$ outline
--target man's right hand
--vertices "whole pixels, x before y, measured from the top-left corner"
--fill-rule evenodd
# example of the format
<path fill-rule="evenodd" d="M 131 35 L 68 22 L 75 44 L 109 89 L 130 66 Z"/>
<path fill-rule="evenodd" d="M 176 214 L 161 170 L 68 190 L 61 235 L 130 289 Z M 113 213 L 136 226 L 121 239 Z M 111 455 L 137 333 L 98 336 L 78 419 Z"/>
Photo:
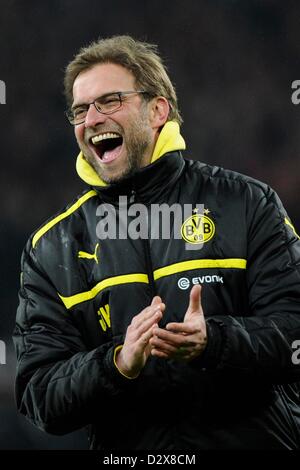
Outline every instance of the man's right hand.
<path fill-rule="evenodd" d="M 165 306 L 159 296 L 155 296 L 150 306 L 146 308 L 132 319 L 131 324 L 128 326 L 123 346 L 116 356 L 116 364 L 121 373 L 128 377 L 133 378 L 137 377 L 142 369 L 145 365 L 151 351 L 151 347 L 149 341 L 152 336 L 152 332 L 153 328 L 157 327 L 165 309 Z"/>

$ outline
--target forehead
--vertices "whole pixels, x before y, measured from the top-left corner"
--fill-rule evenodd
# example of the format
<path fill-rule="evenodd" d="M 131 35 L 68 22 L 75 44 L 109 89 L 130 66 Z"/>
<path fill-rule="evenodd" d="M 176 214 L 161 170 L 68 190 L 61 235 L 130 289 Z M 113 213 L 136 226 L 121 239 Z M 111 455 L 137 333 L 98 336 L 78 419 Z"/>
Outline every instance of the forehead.
<path fill-rule="evenodd" d="M 108 93 L 115 91 L 129 91 L 134 89 L 135 81 L 133 74 L 130 71 L 118 64 L 106 63 L 108 64 L 98 64 L 87 70 L 85 70 L 78 75 L 75 80 L 73 86 L 73 95 L 74 103 L 79 102 L 90 102 L 102 95 Z"/>

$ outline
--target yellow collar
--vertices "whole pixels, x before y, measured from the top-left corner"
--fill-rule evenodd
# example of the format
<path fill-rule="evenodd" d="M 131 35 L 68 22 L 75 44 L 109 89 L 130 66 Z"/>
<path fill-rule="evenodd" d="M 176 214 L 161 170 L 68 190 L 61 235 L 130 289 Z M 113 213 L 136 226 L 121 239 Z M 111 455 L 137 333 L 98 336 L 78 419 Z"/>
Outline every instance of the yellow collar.
<path fill-rule="evenodd" d="M 153 163 L 167 153 L 178 150 L 184 150 L 186 147 L 184 139 L 181 135 L 178 123 L 174 121 L 167 121 L 161 131 L 155 146 L 151 161 Z M 86 160 L 81 151 L 77 158 L 76 167 L 77 172 L 81 179 L 91 186 L 107 186 L 107 184 L 100 178 L 96 172 Z"/>

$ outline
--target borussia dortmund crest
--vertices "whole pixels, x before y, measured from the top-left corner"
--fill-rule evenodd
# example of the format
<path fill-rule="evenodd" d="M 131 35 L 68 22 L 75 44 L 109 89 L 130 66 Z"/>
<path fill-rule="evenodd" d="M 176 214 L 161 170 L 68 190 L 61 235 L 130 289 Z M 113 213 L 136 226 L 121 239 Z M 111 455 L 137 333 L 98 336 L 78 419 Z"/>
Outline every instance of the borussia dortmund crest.
<path fill-rule="evenodd" d="M 204 210 L 204 214 L 198 214 L 196 209 L 192 212 L 195 212 L 195 214 L 186 219 L 182 225 L 181 229 L 181 233 L 182 237 L 187 243 L 194 244 L 202 244 L 207 242 L 211 240 L 215 233 L 215 225 L 211 218 L 206 215 L 210 211 L 207 209 Z"/>

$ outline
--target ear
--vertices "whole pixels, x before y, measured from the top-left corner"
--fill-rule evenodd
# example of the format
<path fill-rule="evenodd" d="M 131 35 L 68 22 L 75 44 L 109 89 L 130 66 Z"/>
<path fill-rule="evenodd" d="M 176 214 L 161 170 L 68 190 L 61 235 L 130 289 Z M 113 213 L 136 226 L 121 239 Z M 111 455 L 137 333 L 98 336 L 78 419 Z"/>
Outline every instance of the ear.
<path fill-rule="evenodd" d="M 150 118 L 149 116 L 150 123 L 153 129 L 155 129 L 155 130 L 160 128 L 164 125 L 167 120 L 169 114 L 170 106 L 168 101 L 165 97 L 159 96 L 160 97 L 155 97 L 150 103 Z"/>

